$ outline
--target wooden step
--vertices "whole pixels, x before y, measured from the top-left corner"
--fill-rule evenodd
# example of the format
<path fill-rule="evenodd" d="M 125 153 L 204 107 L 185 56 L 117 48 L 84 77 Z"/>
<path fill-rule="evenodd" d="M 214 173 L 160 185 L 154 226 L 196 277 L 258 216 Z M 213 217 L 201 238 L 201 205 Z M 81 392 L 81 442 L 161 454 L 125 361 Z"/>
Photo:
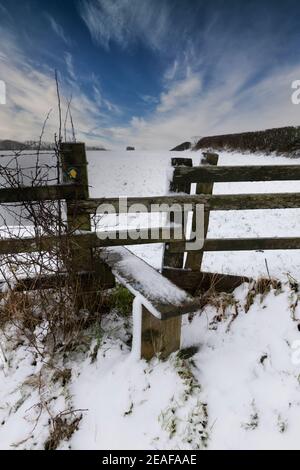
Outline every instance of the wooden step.
<path fill-rule="evenodd" d="M 103 248 L 99 253 L 100 259 L 108 265 L 119 282 L 125 286 L 136 296 L 141 296 L 143 305 L 157 318 L 161 320 L 166 320 L 175 317 L 196 312 L 200 307 L 200 299 L 195 299 L 183 290 L 179 288 L 169 280 L 144 261 L 139 258 L 127 249 L 122 247 Z"/>

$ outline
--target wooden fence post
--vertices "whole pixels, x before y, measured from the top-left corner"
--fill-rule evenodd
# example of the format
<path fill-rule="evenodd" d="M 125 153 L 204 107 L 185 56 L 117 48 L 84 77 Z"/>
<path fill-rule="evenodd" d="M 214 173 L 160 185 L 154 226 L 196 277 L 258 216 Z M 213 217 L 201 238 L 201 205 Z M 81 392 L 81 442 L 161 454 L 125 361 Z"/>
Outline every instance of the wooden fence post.
<path fill-rule="evenodd" d="M 181 345 L 181 328 L 182 318 L 181 316 L 162 321 L 154 316 L 142 305 L 142 327 L 141 336 L 141 359 L 151 360 L 153 357 L 158 356 L 162 359 L 166 359 L 170 354 L 179 350 Z"/>
<path fill-rule="evenodd" d="M 200 271 L 202 263 L 204 254 L 204 250 L 203 249 L 199 251 L 189 252 L 187 256 L 185 267 L 186 269 L 190 269 L 193 271 Z M 219 155 L 214 153 L 203 153 L 202 165 L 218 166 Z M 213 194 L 213 189 L 214 183 L 197 183 L 196 194 Z M 206 239 L 208 234 L 210 213 L 210 212 L 206 210 L 204 218 L 204 239 Z M 192 230 L 195 231 L 196 227 L 196 215 L 194 211 L 192 226 Z"/>
<path fill-rule="evenodd" d="M 164 248 L 163 263 L 162 270 L 162 274 L 167 276 L 167 273 L 163 271 L 165 267 L 178 268 L 183 268 L 184 256 L 184 251 L 181 253 L 170 253 L 170 245 L 166 244 Z M 185 181 L 181 183 L 175 183 L 173 180 L 170 185 L 170 192 L 177 193 L 183 193 L 190 194 L 191 188 L 191 184 Z M 172 166 L 175 168 L 181 166 L 192 167 L 193 163 L 192 159 L 184 158 L 172 158 Z M 170 214 L 170 218 L 169 222 L 174 222 L 174 214 Z M 182 220 L 183 225 L 184 224 L 185 220 Z"/>
<path fill-rule="evenodd" d="M 161 321 L 155 317 L 143 306 L 142 311 L 142 337 L 141 352 L 142 358 L 149 360 L 157 354 L 162 358 L 166 358 L 172 353 L 180 349 L 181 343 L 181 331 L 182 317 L 172 318 L 168 320 Z M 164 249 L 162 274 L 166 276 L 165 266 L 170 267 L 183 268 L 184 252 L 180 253 L 170 253 L 168 243 Z M 190 183 L 175 184 L 174 182 L 171 182 L 170 189 L 171 192 L 183 192 L 189 194 L 191 186 Z M 193 167 L 193 163 L 192 159 L 172 158 L 172 167 L 181 166 Z M 169 222 L 174 222 L 174 214 L 170 214 Z M 182 222 L 184 227 L 184 215 Z"/>
<path fill-rule="evenodd" d="M 87 231 L 91 232 L 91 224 L 90 215 L 82 213 L 77 214 L 76 205 L 76 201 L 89 199 L 88 172 L 87 165 L 88 165 L 84 143 L 61 143 L 61 156 L 62 162 L 63 182 L 66 184 L 71 183 L 76 185 L 73 200 L 73 205 L 71 208 L 67 200 L 67 216 L 68 228 L 70 232 L 74 232 L 78 230 Z M 89 253 L 88 260 L 78 258 L 76 261 L 79 265 L 82 263 L 86 265 L 91 262 L 92 257 L 92 253 Z"/>
<path fill-rule="evenodd" d="M 79 245 L 71 249 L 71 259 L 68 268 L 69 274 L 76 279 L 77 290 L 75 302 L 77 311 L 83 310 L 96 311 L 101 301 L 99 294 L 101 288 L 105 285 L 111 287 L 114 285 L 114 278 L 107 266 L 102 263 L 94 255 L 94 251 L 92 248 L 82 247 Z M 67 213 L 68 233 L 72 234 L 77 231 L 91 232 L 92 229 L 90 215 L 77 211 L 76 204 L 76 200 L 89 200 L 88 165 L 84 143 L 62 143 L 60 148 L 62 164 L 63 180 L 66 184 L 71 183 L 76 184 L 73 201 L 67 200 Z M 83 272 L 86 276 L 80 276 Z"/>

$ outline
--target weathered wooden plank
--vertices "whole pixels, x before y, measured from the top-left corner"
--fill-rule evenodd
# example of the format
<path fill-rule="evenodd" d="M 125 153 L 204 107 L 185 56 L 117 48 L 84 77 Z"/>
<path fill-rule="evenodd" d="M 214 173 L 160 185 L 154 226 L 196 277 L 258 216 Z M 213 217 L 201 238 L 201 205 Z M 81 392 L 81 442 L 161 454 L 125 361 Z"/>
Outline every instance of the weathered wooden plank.
<path fill-rule="evenodd" d="M 67 238 L 63 235 L 60 239 L 57 237 L 43 237 L 39 239 L 35 238 L 25 238 L 21 239 L 17 238 L 1 239 L 0 242 L 0 255 L 4 255 L 26 253 L 44 252 L 51 251 L 56 247 L 62 246 L 63 244 L 68 242 Z M 70 243 L 85 243 L 86 241 L 82 239 L 76 241 L 76 238 L 72 237 L 72 241 L 70 238 Z"/>
<path fill-rule="evenodd" d="M 237 239 L 226 239 L 222 240 L 207 239 L 204 246 L 205 251 L 228 251 L 261 250 L 277 250 L 296 249 L 300 249 L 300 238 L 291 238 L 267 238 Z"/>
<path fill-rule="evenodd" d="M 161 243 L 178 242 L 178 240 L 171 231 L 169 236 L 166 237 L 165 228 L 161 228 L 156 236 L 152 238 L 150 229 L 141 230 L 141 238 L 137 239 L 130 236 L 127 231 L 117 231 L 112 234 L 115 238 L 110 238 L 103 240 L 99 239 L 96 233 L 94 232 L 82 234 L 67 235 L 63 235 L 60 237 L 54 237 L 28 238 L 19 239 L 19 238 L 0 239 L 0 255 L 24 253 L 45 252 L 54 250 L 57 247 L 63 247 L 64 244 L 70 244 L 74 249 L 85 248 L 98 248 L 103 247 L 126 246 Z"/>
<path fill-rule="evenodd" d="M 85 145 L 82 143 L 62 143 L 60 149 L 60 154 L 62 163 L 63 179 L 64 183 L 76 183 L 81 185 L 82 190 L 79 196 L 82 199 L 88 199 L 89 195 L 88 184 L 87 161 L 85 149 Z M 71 252 L 71 256 L 69 260 L 67 260 L 68 264 L 67 269 L 69 273 L 93 270 L 93 256 L 91 247 L 77 246 L 72 245 Z M 76 207 L 76 197 L 74 199 L 72 207 L 67 201 L 67 216 L 68 230 L 69 234 L 79 230 L 91 232 L 91 220 L 89 214 L 82 213 L 78 214 Z"/>
<path fill-rule="evenodd" d="M 300 193 L 276 193 L 274 194 L 249 194 L 227 195 L 217 195 L 207 196 L 206 210 L 213 210 L 211 211 L 220 210 L 245 210 L 268 209 L 275 209 L 298 208 L 300 207 Z"/>
<path fill-rule="evenodd" d="M 20 278 L 17 283 L 14 283 L 11 287 L 12 290 L 16 292 L 57 289 L 59 287 L 67 286 L 69 282 L 69 277 L 67 272 L 59 272 L 61 273 L 46 274 L 35 277 Z M 84 284 L 93 282 L 94 278 L 97 277 L 97 291 L 100 291 L 102 289 L 109 289 L 115 287 L 115 282 L 106 278 L 103 279 L 103 283 L 99 281 L 99 272 L 81 272 L 83 273 L 78 273 L 77 277 L 80 284 Z M 101 269 L 103 265 L 98 267 Z M 1 281 L 0 286 L 1 288 Z"/>
<path fill-rule="evenodd" d="M 181 341 L 181 324 L 182 320 L 181 316 L 170 318 L 164 321 L 159 320 L 154 316 L 142 305 L 142 321 L 141 356 L 143 359 L 150 360 L 157 355 L 161 359 L 165 359 L 172 353 L 180 349 Z"/>
<path fill-rule="evenodd" d="M 190 168 L 179 167 L 174 170 L 174 182 L 178 182 L 179 185 L 184 182 L 189 183 L 209 183 L 213 182 L 217 183 L 224 182 L 266 181 L 277 181 L 300 180 L 300 165 L 270 166 L 261 166 L 232 166 L 206 167 L 204 170 L 202 166 Z"/>
<path fill-rule="evenodd" d="M 300 208 L 300 193 L 269 193 L 264 194 L 208 195 L 182 195 L 143 197 L 129 197 L 126 204 L 123 198 L 121 203 L 119 198 L 104 198 L 90 199 L 86 201 L 81 200 L 76 203 L 70 203 L 70 207 L 76 208 L 77 212 L 85 212 L 91 214 L 95 214 L 100 206 L 105 206 L 110 205 L 115 209 L 116 213 L 127 213 L 129 207 L 136 204 L 145 205 L 145 212 L 149 211 L 158 212 L 166 212 L 182 210 L 185 204 L 190 205 L 192 210 L 196 204 L 204 204 L 206 211 L 225 210 L 225 211 L 232 210 L 273 209 Z"/>
<path fill-rule="evenodd" d="M 199 251 L 189 252 L 187 255 L 185 266 L 186 269 L 191 269 L 195 271 L 199 271 L 201 267 L 203 259 L 204 253 L 203 249 Z M 212 153 L 204 153 L 203 158 L 201 162 L 203 166 L 212 165 L 217 166 L 219 159 L 219 155 Z M 196 194 L 207 194 L 212 195 L 214 183 L 198 183 L 196 189 Z M 206 239 L 208 232 L 209 227 L 210 211 L 206 210 L 204 216 L 204 239 Z M 192 229 L 193 233 L 195 233 L 197 225 L 196 213 L 194 211 L 193 216 Z"/>
<path fill-rule="evenodd" d="M 103 240 L 99 239 L 95 233 L 74 235 L 69 237 L 62 236 L 60 239 L 56 237 L 43 237 L 38 240 L 34 238 L 14 239 L 4 239 L 0 240 L 0 255 L 24 253 L 44 252 L 51 251 L 56 247 L 62 247 L 64 243 L 69 243 L 75 248 L 92 248 L 130 246 L 138 245 L 164 243 L 170 243 L 171 246 L 170 251 L 175 254 L 182 253 L 182 250 L 186 250 L 184 241 L 179 241 L 173 237 L 167 238 L 163 236 L 162 230 L 158 237 L 151 238 L 149 231 L 147 239 L 145 231 L 143 238 L 139 239 L 124 238 L 118 239 L 109 239 Z M 300 249 L 300 238 L 285 237 L 287 238 L 270 238 L 222 239 L 206 239 L 204 246 L 204 251 L 236 251 L 271 250 Z"/>
<path fill-rule="evenodd" d="M 164 248 L 164 252 L 163 256 L 162 267 L 169 266 L 167 267 L 181 268 L 183 267 L 184 257 L 184 249 L 182 253 L 172 254 L 169 249 L 169 244 L 166 244 Z M 191 185 L 189 182 L 183 181 L 176 183 L 173 180 L 170 185 L 170 192 L 177 193 L 185 193 L 190 194 L 191 190 Z M 175 169 L 179 165 L 188 168 L 193 166 L 193 162 L 192 159 L 174 158 L 172 160 L 172 165 Z M 174 222 L 175 216 L 173 212 L 170 212 L 168 221 L 169 220 L 170 223 Z M 186 215 L 182 214 L 182 224 L 185 229 L 185 216 Z"/>
<path fill-rule="evenodd" d="M 254 251 L 275 250 L 300 249 L 300 237 L 283 237 L 279 238 L 251 238 L 229 239 L 206 239 L 204 243 L 204 251 L 208 252 L 233 251 Z M 182 242 L 177 243 L 173 243 L 171 249 L 176 252 L 177 249 L 180 252 L 185 244 Z"/>
<path fill-rule="evenodd" d="M 56 185 L 33 187 L 11 188 L 4 188 L 0 189 L 0 204 L 5 204 L 25 202 L 32 201 L 49 201 L 69 199 L 75 198 L 77 193 L 79 199 L 82 189 L 81 185 L 77 184 L 63 184 L 61 185 Z"/>
<path fill-rule="evenodd" d="M 152 267 L 125 248 L 108 248 L 100 251 L 99 256 L 102 261 L 108 264 L 117 279 L 131 291 L 135 295 L 140 295 L 143 300 L 143 304 L 147 310 L 161 320 L 165 320 L 185 314 L 197 311 L 199 307 L 199 299 L 195 299 L 187 294 L 185 291 L 177 287 Z"/>
<path fill-rule="evenodd" d="M 251 279 L 247 277 L 224 274 L 208 273 L 203 273 L 199 271 L 198 272 L 184 269 L 185 270 L 170 268 L 166 268 L 166 272 L 168 279 L 181 288 L 193 295 L 198 292 L 207 292 L 210 288 L 217 292 L 222 292 L 231 293 L 239 286 L 245 282 L 251 282 Z"/>

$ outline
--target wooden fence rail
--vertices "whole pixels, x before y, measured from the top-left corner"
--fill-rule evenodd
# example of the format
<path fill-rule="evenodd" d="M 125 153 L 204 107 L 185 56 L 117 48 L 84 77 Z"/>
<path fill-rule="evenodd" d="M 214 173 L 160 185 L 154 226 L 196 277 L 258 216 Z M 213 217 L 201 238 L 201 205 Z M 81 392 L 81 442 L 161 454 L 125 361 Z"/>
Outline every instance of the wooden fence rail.
<path fill-rule="evenodd" d="M 64 184 L 59 185 L 41 186 L 34 187 L 0 188 L 0 203 L 2 204 L 19 203 L 37 201 L 50 201 L 61 200 L 76 199 L 76 194 L 80 195 L 81 190 L 82 186 L 74 184 Z"/>
<path fill-rule="evenodd" d="M 167 243 L 184 241 L 184 236 L 181 240 L 175 237 L 171 229 L 170 236 L 166 232 L 166 228 L 159 228 L 159 233 L 156 237 L 151 235 L 151 229 L 140 229 L 141 238 L 136 239 L 136 231 L 116 231 L 107 233 L 108 238 L 104 239 L 100 239 L 96 233 L 92 233 L 68 235 L 63 235 L 60 237 L 41 237 L 40 239 L 34 238 L 18 238 L 0 239 L 0 255 L 27 253 L 42 252 L 52 251 L 57 247 L 63 247 L 65 242 L 75 249 L 88 249 L 105 247 L 128 246 L 147 244 Z"/>
<path fill-rule="evenodd" d="M 4 204 L 31 201 L 56 200 L 66 199 L 69 214 L 76 214 L 75 218 L 80 222 L 84 219 L 84 223 L 91 229 L 88 217 L 98 211 L 99 207 L 109 205 L 113 207 L 117 213 L 126 213 L 128 209 L 134 205 L 139 205 L 138 211 L 142 212 L 141 204 L 147 211 L 168 212 L 181 211 L 184 206 L 189 205 L 193 211 L 198 203 L 204 205 L 206 212 L 217 211 L 300 208 L 300 193 L 250 194 L 222 195 L 200 194 L 201 195 L 176 194 L 168 196 L 138 197 L 130 197 L 126 199 L 127 204 L 121 203 L 119 198 L 88 198 L 87 174 L 83 172 L 87 165 L 84 148 L 81 143 L 76 146 L 78 158 L 74 160 L 73 146 L 66 144 L 63 148 L 66 168 L 77 166 L 80 179 L 74 182 L 70 181 L 65 177 L 66 184 L 47 186 L 0 189 L 0 203 Z M 194 167 L 188 166 L 175 166 L 173 187 L 186 188 L 192 181 L 204 182 L 257 180 L 293 180 L 300 179 L 300 166 L 293 165 L 285 166 L 221 167 L 208 166 Z M 158 235 L 153 237 L 153 232 L 149 228 L 142 229 L 139 238 L 132 236 L 130 231 L 118 231 L 108 234 L 105 240 L 99 239 L 95 233 L 70 236 L 74 249 L 89 250 L 96 247 L 121 246 L 162 243 L 171 244 L 168 250 L 172 254 L 186 252 L 185 246 L 186 240 L 183 235 L 181 239 L 175 238 L 173 232 L 166 236 L 165 228 L 161 227 Z M 271 238 L 205 239 L 203 251 L 235 251 L 260 250 L 300 249 L 300 238 L 280 238 Z M 33 238 L 15 239 L 0 239 L 0 254 L 15 254 L 19 253 L 52 250 L 59 241 L 54 237 L 43 237 L 38 240 Z M 85 228 L 73 225 L 74 230 Z M 82 194 L 87 198 L 82 200 Z"/>
<path fill-rule="evenodd" d="M 110 232 L 110 237 L 104 240 L 99 238 L 96 233 L 78 234 L 78 235 L 55 237 L 43 237 L 38 240 L 34 238 L 12 239 L 0 239 L 0 255 L 41 252 L 45 252 L 54 250 L 56 246 L 63 246 L 64 242 L 75 248 L 86 249 L 109 247 L 143 245 L 163 243 L 170 244 L 170 253 L 193 252 L 192 248 L 186 248 L 186 241 L 191 242 L 195 240 L 187 240 L 183 236 L 181 241 L 171 233 L 169 237 L 163 233 L 164 229 L 160 228 L 160 234 L 157 236 L 151 236 L 151 229 L 144 229 L 140 230 L 142 238 L 136 238 L 136 231 L 132 231 L 132 239 L 130 231 L 120 231 Z M 300 237 L 279 237 L 277 238 L 247 238 L 225 239 L 205 239 L 203 250 L 213 252 L 230 251 L 288 250 L 300 249 Z"/>
<path fill-rule="evenodd" d="M 76 200 L 76 194 L 80 195 L 82 189 L 82 185 L 70 184 L 61 185 L 37 187 L 30 187 L 7 189 L 0 189 L 0 203 L 4 204 L 40 201 L 68 200 L 69 207 L 77 213 L 95 214 L 100 206 L 107 205 L 111 205 L 115 210 L 117 214 L 126 213 L 129 207 L 137 204 L 145 206 L 147 211 L 153 210 L 155 205 L 157 208 L 157 212 L 168 212 L 181 210 L 185 204 L 190 204 L 194 210 L 196 204 L 203 204 L 207 211 L 223 210 L 226 211 L 232 210 L 259 209 L 275 209 L 296 208 L 300 207 L 300 193 L 241 194 L 231 195 L 180 195 L 164 196 L 142 197 L 131 197 L 127 198 L 127 208 L 121 203 L 119 198 L 98 198 L 83 200 Z M 175 205 L 180 206 L 176 208 Z"/>
<path fill-rule="evenodd" d="M 143 205 L 147 211 L 155 209 L 158 212 L 180 211 L 185 204 L 190 204 L 194 210 L 196 204 L 203 204 L 207 211 L 217 211 L 267 209 L 275 209 L 300 208 L 300 193 L 272 193 L 270 194 L 247 194 L 225 195 L 183 195 L 148 197 L 129 197 L 127 200 L 127 206 L 121 203 L 119 198 L 99 198 L 82 201 L 70 202 L 70 206 L 80 213 L 84 213 L 95 214 L 101 206 L 109 205 L 113 207 L 118 214 L 125 213 L 129 207 L 135 205 Z M 141 207 L 137 211 L 142 212 Z M 179 206 L 176 209 L 175 205 Z"/>
<path fill-rule="evenodd" d="M 267 166 L 263 166 L 202 166 L 189 168 L 185 167 L 177 167 L 174 171 L 174 180 L 175 182 L 204 183 L 241 182 L 248 182 L 279 181 L 300 180 L 300 165 L 291 165 L 281 166 L 283 165 Z"/>
<path fill-rule="evenodd" d="M 215 252 L 238 251 L 252 251 L 285 250 L 291 250 L 300 249 L 300 237 L 280 237 L 276 238 L 241 238 L 213 239 L 207 238 L 204 242 L 203 250 L 207 252 Z M 183 249 L 188 252 L 192 252 L 192 249 L 186 248 L 184 243 L 180 242 L 178 244 L 173 242 L 171 249 L 174 253 L 179 252 Z"/>

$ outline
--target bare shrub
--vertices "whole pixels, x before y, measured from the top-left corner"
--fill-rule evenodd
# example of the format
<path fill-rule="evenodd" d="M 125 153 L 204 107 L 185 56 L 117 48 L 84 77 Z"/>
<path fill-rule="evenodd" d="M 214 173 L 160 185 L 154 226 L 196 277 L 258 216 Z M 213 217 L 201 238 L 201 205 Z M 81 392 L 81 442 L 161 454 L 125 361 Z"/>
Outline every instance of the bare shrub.
<path fill-rule="evenodd" d="M 26 237 L 34 239 L 35 251 L 19 254 L 5 254 L 0 257 L 0 274 L 3 280 L 0 307 L 0 326 L 4 327 L 7 322 L 11 322 L 40 354 L 52 354 L 58 350 L 71 350 L 80 339 L 84 330 L 97 320 L 103 305 L 103 299 L 99 281 L 93 273 L 77 272 L 74 261 L 76 254 L 73 236 L 78 227 L 68 227 L 65 202 L 59 200 L 35 201 L 21 200 L 17 203 L 8 203 L 0 206 L 0 239 L 9 239 L 17 242 Z M 0 189 L 5 189 L 16 194 L 22 194 L 22 188 L 48 187 L 54 184 L 58 185 L 62 182 L 61 142 L 62 138 L 61 117 L 60 121 L 59 138 L 53 146 L 53 151 L 42 152 L 41 143 L 48 116 L 42 130 L 38 148 L 35 152 L 29 151 L 14 152 L 0 156 Z M 55 240 L 45 253 L 41 242 L 43 236 Z M 68 104 L 65 126 L 68 116 L 71 116 L 71 99 Z M 76 139 L 72 120 L 73 141 Z M 90 292 L 86 296 L 86 286 Z M 60 99 L 58 90 L 59 106 Z"/>

